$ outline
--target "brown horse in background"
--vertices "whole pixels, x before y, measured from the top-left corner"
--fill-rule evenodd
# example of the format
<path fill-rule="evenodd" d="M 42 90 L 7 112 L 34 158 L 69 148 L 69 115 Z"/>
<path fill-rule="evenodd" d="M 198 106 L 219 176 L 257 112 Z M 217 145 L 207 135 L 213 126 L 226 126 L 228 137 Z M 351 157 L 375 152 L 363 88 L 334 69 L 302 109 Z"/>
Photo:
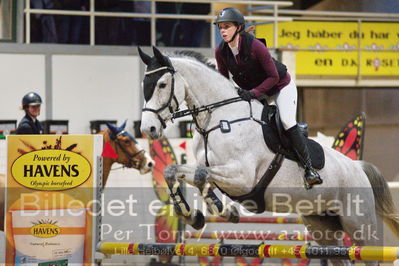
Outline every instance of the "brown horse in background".
<path fill-rule="evenodd" d="M 110 124 L 107 124 L 108 128 L 99 133 L 103 135 L 103 150 L 106 147 L 111 150 L 111 154 L 109 150 L 105 155 L 104 150 L 103 151 L 103 167 L 102 188 L 104 188 L 106 184 L 113 164 L 118 163 L 128 168 L 133 168 L 139 170 L 141 174 L 145 174 L 152 170 L 155 163 L 146 151 L 142 148 L 134 137 L 124 130 L 126 125 L 126 121 L 122 126 L 116 127 Z M 4 217 L 5 195 L 5 175 L 0 174 L 0 231 L 3 231 L 4 225 Z M 114 151 L 114 156 L 110 156 Z"/>
<path fill-rule="evenodd" d="M 141 174 L 145 174 L 152 170 L 155 163 L 147 152 L 141 148 L 137 141 L 132 135 L 125 131 L 126 122 L 118 128 L 110 124 L 107 124 L 108 127 L 105 131 L 101 132 L 103 136 L 103 187 L 105 186 L 112 166 L 114 163 L 118 163 L 128 168 L 133 168 L 139 170 Z"/>

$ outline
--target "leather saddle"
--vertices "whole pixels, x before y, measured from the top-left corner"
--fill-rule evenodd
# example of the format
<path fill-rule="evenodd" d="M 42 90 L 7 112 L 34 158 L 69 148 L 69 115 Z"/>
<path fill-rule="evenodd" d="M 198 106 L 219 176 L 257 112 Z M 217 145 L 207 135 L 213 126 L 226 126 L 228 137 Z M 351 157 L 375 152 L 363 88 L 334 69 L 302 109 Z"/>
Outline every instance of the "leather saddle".
<path fill-rule="evenodd" d="M 265 104 L 262 113 L 261 119 L 266 123 L 262 125 L 262 129 L 265 142 L 269 149 L 275 153 L 279 153 L 283 155 L 288 159 L 298 162 L 300 162 L 295 152 L 292 147 L 290 139 L 284 129 L 280 119 L 278 108 L 274 105 L 269 105 Z M 300 129 L 306 138 L 307 143 L 313 167 L 317 169 L 323 169 L 325 162 L 325 157 L 323 149 L 320 144 L 313 140 L 308 138 L 307 129 L 307 124 L 298 124 Z"/>
<path fill-rule="evenodd" d="M 285 157 L 288 159 L 293 160 L 299 163 L 299 159 L 296 154 L 291 145 L 291 142 L 284 129 L 279 116 L 278 109 L 273 105 L 269 105 L 265 104 L 263 109 L 261 118 L 263 122 L 262 127 L 265 142 L 269 149 L 276 154 L 265 173 L 260 180 L 252 190 L 252 191 L 244 195 L 238 196 L 231 196 L 215 184 L 221 192 L 229 197 L 234 201 L 238 202 L 244 206 L 249 211 L 256 213 L 261 213 L 265 211 L 265 207 L 264 194 L 266 189 L 278 171 Z M 307 138 L 307 129 L 302 125 L 300 125 L 306 138 L 312 162 L 312 166 L 317 169 L 323 169 L 325 162 L 324 152 L 320 144 L 312 140 Z"/>

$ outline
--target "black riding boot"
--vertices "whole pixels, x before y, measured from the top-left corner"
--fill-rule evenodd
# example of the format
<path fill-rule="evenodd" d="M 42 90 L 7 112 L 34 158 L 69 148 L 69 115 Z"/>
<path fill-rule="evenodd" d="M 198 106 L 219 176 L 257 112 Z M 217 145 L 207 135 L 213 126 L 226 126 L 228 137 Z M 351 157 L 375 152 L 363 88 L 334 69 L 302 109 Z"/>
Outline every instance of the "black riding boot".
<path fill-rule="evenodd" d="M 300 160 L 302 164 L 305 169 L 305 175 L 304 177 L 307 183 L 305 184 L 307 189 L 311 189 L 313 185 L 320 184 L 323 182 L 320 176 L 317 172 L 312 166 L 311 159 L 309 153 L 308 146 L 307 146 L 305 137 L 300 131 L 297 125 L 296 125 L 288 130 L 287 131 L 292 143 L 292 145 Z"/>

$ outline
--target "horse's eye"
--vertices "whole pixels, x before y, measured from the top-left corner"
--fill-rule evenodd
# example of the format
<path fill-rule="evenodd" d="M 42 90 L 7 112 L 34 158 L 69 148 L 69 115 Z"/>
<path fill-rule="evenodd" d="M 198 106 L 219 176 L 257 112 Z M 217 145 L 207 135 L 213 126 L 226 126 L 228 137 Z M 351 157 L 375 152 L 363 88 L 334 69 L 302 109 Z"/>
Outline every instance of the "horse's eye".
<path fill-rule="evenodd" d="M 125 144 L 130 144 L 130 140 L 126 139 L 128 140 L 124 140 Z"/>
<path fill-rule="evenodd" d="M 165 83 L 160 83 L 159 86 L 160 89 L 164 89 L 165 88 L 167 84 Z"/>

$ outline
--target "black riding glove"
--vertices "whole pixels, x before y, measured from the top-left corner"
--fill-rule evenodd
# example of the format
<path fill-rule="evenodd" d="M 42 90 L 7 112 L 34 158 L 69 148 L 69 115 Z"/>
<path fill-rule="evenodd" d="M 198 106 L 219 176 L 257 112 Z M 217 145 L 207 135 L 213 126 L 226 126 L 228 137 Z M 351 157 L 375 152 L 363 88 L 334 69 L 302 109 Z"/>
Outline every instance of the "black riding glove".
<path fill-rule="evenodd" d="M 240 88 L 238 90 L 238 94 L 242 99 L 246 101 L 250 101 L 251 99 L 256 98 L 256 97 L 255 93 L 249 90 L 245 90 Z"/>

